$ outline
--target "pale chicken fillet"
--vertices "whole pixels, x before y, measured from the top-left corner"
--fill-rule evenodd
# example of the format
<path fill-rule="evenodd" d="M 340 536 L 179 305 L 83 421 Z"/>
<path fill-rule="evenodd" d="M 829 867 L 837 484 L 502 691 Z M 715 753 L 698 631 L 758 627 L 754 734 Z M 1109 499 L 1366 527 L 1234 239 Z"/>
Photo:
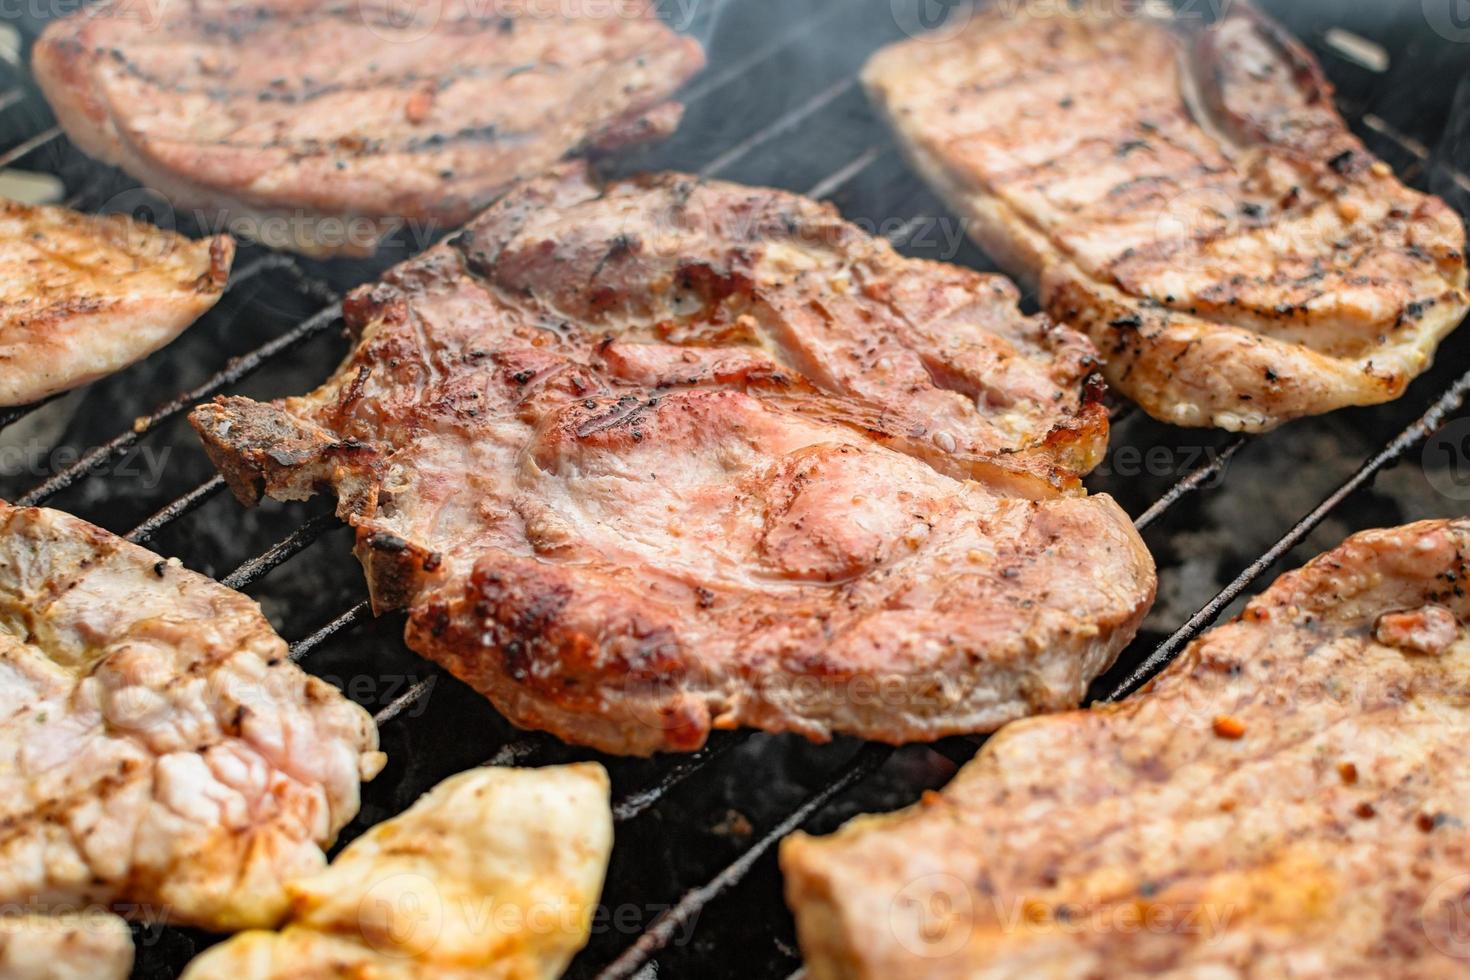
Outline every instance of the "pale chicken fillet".
<path fill-rule="evenodd" d="M 407 6 L 386 0 L 270 0 L 140 4 L 120 0 L 95 4 L 49 25 L 33 49 L 33 72 L 69 138 L 90 155 L 119 166 L 185 210 L 269 245 L 319 256 L 372 254 L 386 235 L 422 244 L 427 225 L 462 224 L 516 178 L 536 175 L 569 156 L 603 153 L 663 137 L 675 129 L 683 110 L 670 96 L 704 64 L 701 47 L 660 22 L 654 2 L 554 4 L 536 0 L 454 0 Z"/>
<path fill-rule="evenodd" d="M 1169 21 L 1090 0 L 1076 8 L 1038 0 L 991 4 L 958 30 L 899 44 L 875 55 L 864 72 L 865 85 L 921 172 L 968 222 L 972 236 L 1014 274 L 1040 287 L 1042 303 L 1054 318 L 1089 332 L 1105 359 L 1108 382 L 1162 421 L 1258 432 L 1301 416 L 1393 400 L 1429 365 L 1438 343 L 1462 321 L 1468 305 L 1464 226 L 1445 202 L 1407 188 L 1350 133 L 1333 106 L 1332 89 L 1309 52 L 1246 3 L 1233 3 L 1218 24 L 1206 25 L 1198 9 Z"/>
<path fill-rule="evenodd" d="M 182 976 L 188 980 L 556 980 L 588 939 L 612 847 L 613 829 L 607 775 L 600 765 L 583 764 L 539 769 L 480 768 L 446 780 L 401 815 L 380 824 L 349 844 L 324 872 L 291 883 L 292 912 L 281 932 L 245 932 L 195 958 Z"/>
<path fill-rule="evenodd" d="M 122 919 L 107 912 L 94 910 L 53 915 L 31 914 L 0 914 L 0 976 L 7 980 L 125 980 L 132 973 L 134 949 L 131 931 Z"/>
<path fill-rule="evenodd" d="M 285 881 L 324 867 L 323 849 L 359 808 L 359 783 L 382 767 L 375 726 L 365 711 L 288 661 L 286 647 L 250 599 L 66 514 L 0 506 L 0 904 L 35 910 L 119 903 L 134 915 L 221 930 L 273 924 L 286 909 Z"/>
<path fill-rule="evenodd" d="M 143 358 L 171 342 L 217 302 L 225 287 L 234 252 L 234 241 L 224 234 L 197 242 L 122 215 L 93 216 L 54 206 L 31 206 L 0 199 L 0 407 L 25 405 L 105 377 Z"/>
<path fill-rule="evenodd" d="M 407 643 L 485 693 L 512 721 L 607 751 L 638 754 L 699 748 L 711 729 L 752 726 L 824 739 L 841 732 L 897 743 L 989 728 L 1025 714 L 1073 705 L 1132 635 L 1154 595 L 1154 565 L 1130 523 L 1111 498 L 1081 496 L 1078 472 L 1107 421 L 1095 399 L 1085 341 L 1015 311 L 1015 294 L 986 277 L 902 258 L 795 195 L 666 175 L 599 188 L 577 171 L 518 188 L 454 238 L 348 297 L 345 316 L 359 343 L 333 379 L 313 394 L 268 405 L 234 397 L 198 408 L 191 420 L 240 499 L 298 499 L 329 488 L 352 525 L 377 610 L 408 609 Z"/>
<path fill-rule="evenodd" d="M 1120 704 L 1018 723 L 1000 731 L 942 792 L 897 815 L 859 818 L 829 838 L 794 836 L 781 849 L 787 892 L 812 980 L 1139 976 L 1218 978 L 1460 977 L 1465 973 L 1464 909 L 1470 905 L 1470 765 L 1464 750 L 1470 731 L 1470 601 L 1463 590 L 1470 563 L 1470 521 L 1457 519 L 1364 533 L 1274 583 L 1233 622 L 1207 632 L 1143 692 Z"/>

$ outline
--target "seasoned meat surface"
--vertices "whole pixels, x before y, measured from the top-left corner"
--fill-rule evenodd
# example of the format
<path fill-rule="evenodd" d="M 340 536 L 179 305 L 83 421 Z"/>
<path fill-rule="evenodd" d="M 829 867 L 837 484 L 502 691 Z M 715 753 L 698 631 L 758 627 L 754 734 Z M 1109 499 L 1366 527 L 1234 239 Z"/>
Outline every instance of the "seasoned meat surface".
<path fill-rule="evenodd" d="M 143 916 L 220 930 L 273 924 L 286 909 L 285 881 L 323 867 L 323 849 L 358 809 L 359 784 L 381 768 L 376 731 L 367 713 L 289 662 L 285 645 L 249 599 L 64 513 L 0 506 L 0 825 L 0 900 L 7 908 L 43 911 L 117 902 Z"/>
<path fill-rule="evenodd" d="M 85 152 L 119 166 L 175 202 L 273 246 L 314 254 L 371 254 L 382 237 L 408 222 L 407 234 L 423 234 L 423 223 L 460 225 L 516 177 L 535 175 L 568 155 L 602 151 L 661 137 L 674 129 L 683 110 L 669 96 L 704 63 L 700 46 L 660 23 L 653 3 L 553 4 L 533 0 L 449 1 L 406 6 L 383 0 L 256 0 L 245 4 L 222 0 L 139 8 L 122 0 L 94 5 L 48 27 L 33 49 L 34 72 L 68 136 Z"/>
<path fill-rule="evenodd" d="M 1203 635 L 1146 690 L 1121 704 L 1013 724 L 995 736 L 946 789 L 899 815 L 860 818 L 829 838 L 795 836 L 781 850 L 788 895 L 812 978 L 1139 977 L 1463 977 L 1467 948 L 1462 916 L 1470 897 L 1470 771 L 1464 750 L 1470 727 L 1466 693 L 1470 670 L 1470 605 L 1463 588 L 1470 556 L 1470 521 L 1457 519 L 1364 533 L 1276 582 L 1235 621 Z"/>
<path fill-rule="evenodd" d="M 292 914 L 281 932 L 245 932 L 195 958 L 182 977 L 190 980 L 557 980 L 589 937 L 612 847 L 613 825 L 607 775 L 599 764 L 583 764 L 539 769 L 479 768 L 444 781 L 403 814 L 381 823 L 348 845 L 324 872 L 291 883 Z"/>
<path fill-rule="evenodd" d="M 50 915 L 15 913 L 0 915 L 0 976 L 8 980 L 126 980 L 131 974 L 134 958 L 132 933 L 121 918 L 103 911 Z"/>
<path fill-rule="evenodd" d="M 91 216 L 60 207 L 27 205 L 0 199 L 0 407 L 27 404 L 98 379 L 130 365 L 172 341 L 217 302 L 225 287 L 234 251 L 233 240 L 224 235 L 196 242 L 121 215 Z"/>
<path fill-rule="evenodd" d="M 1312 56 L 1274 23 L 1240 2 L 1212 27 L 1195 10 L 1175 22 L 1118 13 L 1119 4 L 1033 2 L 992 4 L 952 37 L 922 37 L 878 53 L 865 69 L 865 83 L 917 166 L 969 222 L 973 236 L 1015 274 L 1037 284 L 1050 315 L 1089 333 L 1106 360 L 1108 381 L 1156 417 L 1177 424 L 1259 432 L 1296 417 L 1395 399 L 1429 364 L 1438 342 L 1462 320 L 1467 307 L 1464 227 L 1446 203 L 1407 188 L 1349 132 L 1333 106 L 1332 90 Z"/>
<path fill-rule="evenodd" d="M 1014 295 L 987 278 L 899 258 L 821 209 L 786 194 L 664 176 L 599 189 L 579 169 L 518 188 L 456 237 L 349 297 L 344 308 L 360 342 L 333 379 L 313 394 L 267 406 L 236 397 L 198 408 L 191 419 L 239 497 L 296 499 L 330 487 L 353 525 L 376 609 L 409 609 L 408 644 L 485 692 L 512 721 L 613 752 L 696 749 L 712 727 L 754 726 L 824 738 L 841 731 L 897 742 L 989 728 L 1023 714 L 1073 704 L 1130 637 L 1154 595 L 1153 563 L 1125 516 L 1108 497 L 1082 498 L 1074 465 L 1090 465 L 1107 427 L 1085 380 L 1086 344 L 1014 311 Z"/>

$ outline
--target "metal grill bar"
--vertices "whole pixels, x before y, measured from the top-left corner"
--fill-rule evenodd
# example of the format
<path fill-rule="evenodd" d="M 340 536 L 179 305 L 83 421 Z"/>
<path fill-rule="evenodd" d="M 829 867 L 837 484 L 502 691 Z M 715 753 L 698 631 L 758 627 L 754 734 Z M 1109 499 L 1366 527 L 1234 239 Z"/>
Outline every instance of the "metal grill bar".
<path fill-rule="evenodd" d="M 238 591 L 262 579 L 277 567 L 305 549 L 329 531 L 343 525 L 334 515 L 322 515 L 309 520 L 283 539 L 258 556 L 248 560 L 220 581 L 222 585 Z"/>
<path fill-rule="evenodd" d="M 770 125 L 745 138 L 725 153 L 721 154 L 698 171 L 700 177 L 709 177 L 721 173 L 746 155 L 778 136 L 788 132 L 802 121 L 816 114 L 841 97 L 856 88 L 857 82 L 856 77 L 848 77 L 820 92 L 806 103 L 780 117 Z"/>
<path fill-rule="evenodd" d="M 745 75 L 775 54 L 806 38 L 815 28 L 829 19 L 843 8 L 843 0 L 829 1 L 826 9 L 804 20 L 776 39 L 753 49 L 745 56 L 721 72 L 708 76 L 689 86 L 681 97 L 686 104 L 692 103 Z"/>
<path fill-rule="evenodd" d="M 779 841 L 804 825 L 838 795 L 860 782 L 882 765 L 894 751 L 891 747 L 870 743 L 860 750 L 855 760 L 827 781 L 824 785 L 706 884 L 689 891 L 611 964 L 598 974 L 598 980 L 627 980 L 635 975 L 711 902 L 740 883 L 760 859 Z"/>
<path fill-rule="evenodd" d="M 290 658 L 297 663 L 326 641 L 339 633 L 346 631 L 369 618 L 371 611 L 370 603 L 364 600 L 338 616 L 311 634 L 293 644 L 290 649 Z"/>
<path fill-rule="evenodd" d="M 1209 481 L 1223 474 L 1233 457 L 1250 442 L 1246 436 L 1236 436 L 1226 444 L 1217 456 L 1193 470 L 1171 488 L 1135 520 L 1135 528 L 1140 531 L 1147 529 L 1184 498 L 1200 489 Z"/>
<path fill-rule="evenodd" d="M 174 500 L 125 535 L 126 539 L 134 543 L 141 544 L 146 542 L 161 529 L 202 506 L 224 489 L 226 485 L 223 477 L 217 475 L 184 495 Z"/>
<path fill-rule="evenodd" d="M 1470 392 L 1470 371 L 1452 384 L 1425 413 L 1364 463 L 1361 468 L 1293 527 L 1163 643 L 1131 674 L 1102 700 L 1116 701 L 1136 691 L 1171 663 L 1187 643 L 1211 623 L 1250 585 L 1297 545 L 1346 499 L 1370 483 L 1377 474 L 1423 442 L 1461 408 Z"/>
<path fill-rule="evenodd" d="M 21 159 L 37 149 L 61 135 L 61 130 L 54 126 L 33 136 L 0 155 L 0 168 L 6 167 Z"/>

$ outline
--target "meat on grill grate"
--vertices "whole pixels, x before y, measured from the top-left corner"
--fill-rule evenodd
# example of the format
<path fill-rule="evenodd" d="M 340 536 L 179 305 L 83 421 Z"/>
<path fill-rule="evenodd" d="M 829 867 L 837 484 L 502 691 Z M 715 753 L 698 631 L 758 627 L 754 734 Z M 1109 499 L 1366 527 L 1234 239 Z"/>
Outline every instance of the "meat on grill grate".
<path fill-rule="evenodd" d="M 96 5 L 51 24 L 33 48 L 33 70 L 66 133 L 83 151 L 121 168 L 171 198 L 176 208 L 201 210 L 207 227 L 222 224 L 274 247 L 314 254 L 371 254 L 382 237 L 406 222 L 460 225 L 516 177 L 535 175 L 570 154 L 608 150 L 665 136 L 676 127 L 683 108 L 668 97 L 704 63 L 698 42 L 678 36 L 658 19 L 654 4 L 591 5 L 587 11 L 529 0 L 449 0 L 407 8 L 386 0 L 262 0 L 247 4 L 218 0 L 141 8 L 119 0 Z"/>
<path fill-rule="evenodd" d="M 599 188 L 576 169 L 517 188 L 459 235 L 349 297 L 345 314 L 360 343 L 333 379 L 312 395 L 269 405 L 233 397 L 197 409 L 191 419 L 239 497 L 301 498 L 330 487 L 356 531 L 376 608 L 409 608 L 408 644 L 479 688 L 514 722 L 617 753 L 696 749 L 713 727 L 753 726 L 825 738 L 838 731 L 898 742 L 987 729 L 1032 712 L 1073 705 L 1129 639 L 1154 595 L 1153 561 L 1111 498 L 1072 496 L 1107 435 L 1084 341 L 1016 312 L 1014 292 L 993 278 L 903 258 L 792 194 L 664 176 Z"/>
<path fill-rule="evenodd" d="M 0 406 L 25 405 L 96 380 L 139 360 L 173 340 L 218 301 L 225 287 L 234 253 L 234 241 L 224 235 L 196 242 L 121 215 L 92 216 L 59 207 L 31 206 L 0 199 Z"/>
<path fill-rule="evenodd" d="M 300 671 L 253 601 L 66 514 L 0 505 L 0 898 L 9 907 L 41 911 L 117 902 L 171 922 L 221 930 L 273 924 L 286 908 L 284 881 L 320 869 L 325 848 L 358 809 L 360 780 L 372 778 L 383 764 L 371 718 L 330 685 Z"/>
<path fill-rule="evenodd" d="M 996 4 L 950 39 L 921 38 L 878 53 L 864 72 L 870 94 L 900 135 L 917 167 L 967 219 L 978 242 L 1016 274 L 1040 284 L 1044 305 L 1057 320 L 1086 329 L 1106 359 L 1108 381 L 1155 417 L 1175 424 L 1260 432 L 1296 417 L 1395 399 L 1429 365 L 1439 341 L 1459 324 L 1467 309 L 1464 227 L 1446 203 L 1406 188 L 1346 129 L 1315 58 L 1272 22 L 1240 2 L 1213 28 L 1105 12 L 1090 3 L 1077 11 L 1041 0 L 1026 4 Z"/>
<path fill-rule="evenodd" d="M 1469 604 L 1462 587 L 1470 560 L 1470 522 L 1459 519 L 1364 533 L 1273 584 L 1235 622 L 1204 634 L 1144 692 L 1120 704 L 1015 724 L 994 737 L 946 790 L 897 815 L 860 818 L 830 838 L 793 837 L 784 844 L 781 861 L 813 980 L 837 978 L 1138 975 L 1171 976 L 1457 976 L 1463 974 L 1463 907 L 1470 890 L 1470 766 L 1463 751 L 1470 728 L 1465 692 L 1470 663 Z"/>
<path fill-rule="evenodd" d="M 377 825 L 345 847 L 325 871 L 291 884 L 292 915 L 283 930 L 243 932 L 192 961 L 181 980 L 480 980 L 556 980 L 588 939 L 614 839 L 607 773 L 598 764 L 585 764 L 534 769 L 481 767 L 443 781 L 402 814 Z"/>
<path fill-rule="evenodd" d="M 11 913 L 0 915 L 0 975 L 7 980 L 125 980 L 130 976 L 134 961 L 134 949 L 131 931 L 122 919 L 104 910 L 54 915 Z"/>

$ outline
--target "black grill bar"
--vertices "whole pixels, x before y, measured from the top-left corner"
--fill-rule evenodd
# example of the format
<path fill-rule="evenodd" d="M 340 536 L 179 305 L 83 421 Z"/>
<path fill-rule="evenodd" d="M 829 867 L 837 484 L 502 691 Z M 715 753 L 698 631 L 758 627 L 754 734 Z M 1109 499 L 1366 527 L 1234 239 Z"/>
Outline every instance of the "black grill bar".
<path fill-rule="evenodd" d="M 333 515 L 321 515 L 310 519 L 277 543 L 259 555 L 246 561 L 220 581 L 223 585 L 235 590 L 242 590 L 263 578 L 276 568 L 308 547 L 329 531 L 342 526 L 340 520 Z"/>
<path fill-rule="evenodd" d="M 669 945 L 673 938 L 713 901 L 738 885 L 765 854 L 782 839 L 804 825 L 839 795 L 868 777 L 888 759 L 894 750 L 888 746 L 870 743 L 862 748 L 853 760 L 707 883 L 686 893 L 621 955 L 597 975 L 599 980 L 629 980 L 655 956 Z"/>
<path fill-rule="evenodd" d="M 294 661 L 299 662 L 321 645 L 339 633 L 349 630 L 369 618 L 371 611 L 370 603 L 365 600 L 352 607 L 312 633 L 291 645 L 290 658 Z"/>
<path fill-rule="evenodd" d="M 172 501 L 125 535 L 126 539 L 137 544 L 147 543 L 158 531 L 202 506 L 224 489 L 226 485 L 222 476 L 217 475 L 182 496 Z"/>
<path fill-rule="evenodd" d="M 1232 438 L 1216 457 L 1194 469 L 1157 500 L 1141 515 L 1134 522 L 1137 530 L 1142 531 L 1151 526 L 1184 498 L 1199 490 L 1209 481 L 1223 474 L 1234 456 L 1249 443 L 1247 436 L 1239 435 Z"/>
<path fill-rule="evenodd" d="M 633 819 L 658 802 L 671 789 L 749 740 L 753 733 L 749 730 L 743 730 L 724 737 L 713 739 L 696 753 L 678 758 L 652 785 L 627 795 L 613 807 L 614 819 L 620 822 Z"/>
<path fill-rule="evenodd" d="M 1356 473 L 1334 491 L 1267 550 L 1257 558 L 1234 580 L 1165 641 L 1131 674 L 1102 700 L 1117 701 L 1135 692 L 1171 663 L 1188 643 L 1210 624 L 1255 581 L 1295 547 L 1344 501 L 1371 482 L 1382 470 L 1398 462 L 1410 451 L 1424 442 L 1463 406 L 1470 389 L 1470 371 L 1458 378 L 1432 405 L 1428 410 L 1364 463 Z"/>

